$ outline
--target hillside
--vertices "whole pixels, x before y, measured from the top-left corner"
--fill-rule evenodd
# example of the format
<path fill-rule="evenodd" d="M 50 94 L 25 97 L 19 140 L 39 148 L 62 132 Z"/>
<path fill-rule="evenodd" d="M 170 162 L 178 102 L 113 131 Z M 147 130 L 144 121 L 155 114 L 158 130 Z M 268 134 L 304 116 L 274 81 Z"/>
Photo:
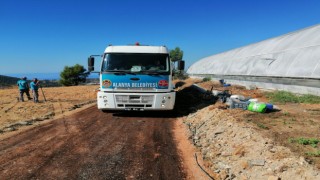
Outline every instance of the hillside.
<path fill-rule="evenodd" d="M 19 79 L 20 78 L 6 76 L 2 75 L 0 75 L 0 88 L 2 88 L 10 86 L 16 85 L 16 84 Z"/>

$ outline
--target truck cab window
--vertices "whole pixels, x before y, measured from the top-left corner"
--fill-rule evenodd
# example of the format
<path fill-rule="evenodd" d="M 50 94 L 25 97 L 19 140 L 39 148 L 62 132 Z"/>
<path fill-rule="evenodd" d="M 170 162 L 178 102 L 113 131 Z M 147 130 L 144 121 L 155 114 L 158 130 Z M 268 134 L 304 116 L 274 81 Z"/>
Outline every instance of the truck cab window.
<path fill-rule="evenodd" d="M 111 53 L 109 54 L 105 54 L 103 61 L 102 67 L 102 71 L 105 72 L 123 71 L 134 72 L 151 71 L 156 72 L 160 71 L 161 72 L 165 72 L 170 73 L 169 63 L 169 59 L 167 54 L 148 54 L 138 53 L 134 54 L 124 53 Z"/>

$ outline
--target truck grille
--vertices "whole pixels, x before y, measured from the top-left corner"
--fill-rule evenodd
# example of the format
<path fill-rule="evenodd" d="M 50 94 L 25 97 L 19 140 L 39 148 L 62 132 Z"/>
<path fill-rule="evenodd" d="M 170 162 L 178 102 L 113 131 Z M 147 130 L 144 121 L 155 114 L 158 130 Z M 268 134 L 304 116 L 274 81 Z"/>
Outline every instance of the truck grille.
<path fill-rule="evenodd" d="M 142 104 L 153 104 L 154 98 L 154 96 L 152 95 L 115 95 L 116 99 L 116 102 L 117 104 L 122 103 L 120 104 L 125 103 Z"/>

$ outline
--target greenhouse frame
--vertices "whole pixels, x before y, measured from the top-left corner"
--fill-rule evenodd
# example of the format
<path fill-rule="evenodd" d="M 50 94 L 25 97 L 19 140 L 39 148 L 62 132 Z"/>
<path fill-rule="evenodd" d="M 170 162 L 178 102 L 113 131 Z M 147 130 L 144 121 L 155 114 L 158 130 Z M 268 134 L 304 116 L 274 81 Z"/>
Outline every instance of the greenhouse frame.
<path fill-rule="evenodd" d="M 249 88 L 256 87 L 266 89 L 273 89 L 289 91 L 298 93 L 320 95 L 320 24 L 310 27 L 256 43 L 214 55 L 201 59 L 190 66 L 187 72 L 191 77 L 209 77 L 213 79 L 223 79 L 229 83 L 243 85 Z"/>

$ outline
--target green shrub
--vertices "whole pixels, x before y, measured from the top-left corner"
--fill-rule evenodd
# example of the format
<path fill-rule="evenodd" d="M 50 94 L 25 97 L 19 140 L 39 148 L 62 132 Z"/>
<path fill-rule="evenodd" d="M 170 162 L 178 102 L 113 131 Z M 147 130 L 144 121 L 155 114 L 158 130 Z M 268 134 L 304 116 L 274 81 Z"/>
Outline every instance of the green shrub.
<path fill-rule="evenodd" d="M 175 70 L 174 72 L 173 79 L 185 80 L 189 78 L 189 75 L 184 71 Z"/>
<path fill-rule="evenodd" d="M 310 156 L 319 157 L 320 155 L 320 151 L 315 151 L 317 152 L 310 152 L 304 153 L 308 156 Z"/>
<path fill-rule="evenodd" d="M 303 95 L 299 97 L 299 101 L 302 103 L 318 104 L 320 103 L 320 96 L 310 95 Z"/>
<path fill-rule="evenodd" d="M 315 138 L 301 138 L 303 137 L 299 138 L 293 139 L 295 138 L 289 138 L 289 142 L 292 143 L 296 143 L 304 145 L 309 145 L 315 148 L 317 147 L 317 145 L 320 141 L 319 139 Z"/>
<path fill-rule="evenodd" d="M 204 82 L 211 81 L 211 77 L 205 77 L 201 80 Z"/>
<path fill-rule="evenodd" d="M 297 95 L 293 93 L 284 91 L 278 91 L 274 92 L 270 92 L 266 93 L 266 95 L 272 102 L 277 103 L 289 103 L 287 102 L 294 103 L 307 103 L 316 104 L 320 103 L 320 98 L 319 96 L 311 95 Z"/>

